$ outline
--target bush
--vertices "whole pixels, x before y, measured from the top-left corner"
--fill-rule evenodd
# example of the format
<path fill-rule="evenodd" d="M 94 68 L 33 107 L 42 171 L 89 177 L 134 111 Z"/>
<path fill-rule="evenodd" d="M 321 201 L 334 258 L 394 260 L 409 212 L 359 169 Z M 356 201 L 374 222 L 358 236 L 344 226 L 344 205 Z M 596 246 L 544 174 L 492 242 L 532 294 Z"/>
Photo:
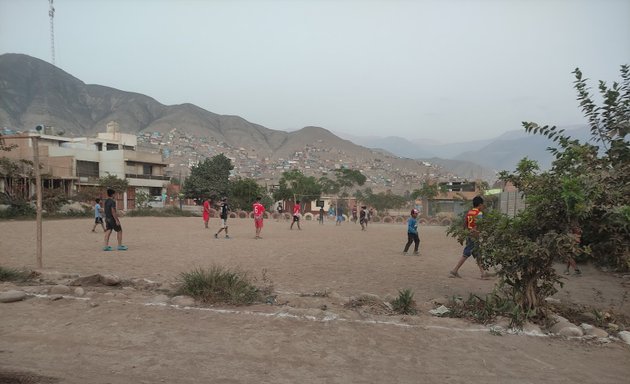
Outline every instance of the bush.
<path fill-rule="evenodd" d="M 28 280 L 32 276 L 32 272 L 28 270 L 20 270 L 11 268 L 7 268 L 0 266 L 0 281 L 10 281 L 23 282 Z"/>
<path fill-rule="evenodd" d="M 174 207 L 160 208 L 151 208 L 139 209 L 131 210 L 127 212 L 126 216 L 133 217 L 144 217 L 148 216 L 159 217 L 196 217 L 197 215 L 193 212 L 182 210 L 178 208 L 173 206 Z"/>
<path fill-rule="evenodd" d="M 493 293 L 487 295 L 483 298 L 471 293 L 466 301 L 460 298 L 452 297 L 447 306 L 450 311 L 443 316 L 447 317 L 467 319 L 478 323 L 487 324 L 491 322 L 498 316 L 504 316 L 510 318 L 510 326 L 522 327 L 523 323 L 534 314 L 534 311 L 527 313 L 525 312 L 511 300 Z"/>
<path fill-rule="evenodd" d="M 233 271 L 219 266 L 213 266 L 207 270 L 201 269 L 196 269 L 190 272 L 182 272 L 178 278 L 180 285 L 176 293 L 190 296 L 204 303 L 223 303 L 235 305 L 241 305 L 250 304 L 261 301 L 265 293 L 268 293 L 269 287 L 261 290 L 252 283 L 247 273 L 240 270 Z M 265 277 L 263 273 L 263 281 Z"/>
<path fill-rule="evenodd" d="M 36 213 L 36 208 L 27 201 L 23 200 L 13 200 L 8 208 L 4 210 L 0 210 L 0 218 L 6 218 L 4 219 L 15 218 L 30 218 L 35 217 Z"/>
<path fill-rule="evenodd" d="M 414 293 L 409 289 L 405 289 L 401 291 L 399 289 L 399 296 L 391 302 L 393 310 L 398 313 L 408 315 L 413 315 L 417 313 L 417 311 L 415 307 L 416 303 L 413 299 Z"/>

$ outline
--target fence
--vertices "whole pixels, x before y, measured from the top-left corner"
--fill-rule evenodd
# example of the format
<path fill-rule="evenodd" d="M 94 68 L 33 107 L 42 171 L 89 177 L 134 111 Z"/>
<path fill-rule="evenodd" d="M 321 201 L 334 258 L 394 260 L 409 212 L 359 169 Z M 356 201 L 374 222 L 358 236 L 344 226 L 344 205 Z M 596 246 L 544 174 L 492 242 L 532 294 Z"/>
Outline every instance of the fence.
<path fill-rule="evenodd" d="M 512 192 L 502 192 L 500 195 L 500 211 L 510 217 L 514 217 L 516 213 L 524 209 L 526 205 L 523 195 L 520 191 L 517 190 Z"/>

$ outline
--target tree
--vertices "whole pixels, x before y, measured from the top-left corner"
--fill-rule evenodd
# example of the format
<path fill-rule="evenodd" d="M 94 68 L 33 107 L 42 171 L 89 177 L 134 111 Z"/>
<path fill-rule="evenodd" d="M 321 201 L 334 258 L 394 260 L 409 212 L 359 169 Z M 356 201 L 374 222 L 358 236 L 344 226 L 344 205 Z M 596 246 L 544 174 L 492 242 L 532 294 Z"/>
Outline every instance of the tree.
<path fill-rule="evenodd" d="M 257 196 L 263 197 L 267 195 L 265 189 L 257 183 L 254 179 L 248 178 L 237 178 L 231 182 L 231 186 L 230 201 L 232 206 L 237 209 L 249 210 Z"/>
<path fill-rule="evenodd" d="M 425 181 L 422 185 L 420 189 L 414 189 L 411 194 L 411 198 L 416 199 L 421 197 L 428 200 L 434 199 L 440 193 L 440 189 L 438 183 L 429 183 Z"/>
<path fill-rule="evenodd" d="M 348 192 L 347 191 L 355 185 L 359 186 L 363 186 L 367 180 L 366 176 L 359 171 L 346 168 L 335 169 L 336 183 L 340 192 L 342 196 L 347 196 Z"/>
<path fill-rule="evenodd" d="M 121 179 L 114 175 L 108 174 L 106 176 L 99 178 L 99 186 L 105 189 L 109 188 L 113 189 L 118 193 L 123 193 L 127 191 L 128 185 L 128 181 Z"/>
<path fill-rule="evenodd" d="M 230 172 L 233 168 L 231 161 L 222 153 L 211 158 L 207 158 L 202 162 L 192 167 L 190 176 L 186 178 L 183 190 L 184 195 L 189 198 L 200 199 L 213 196 L 227 196 L 230 190 L 229 179 Z"/>
<path fill-rule="evenodd" d="M 624 64 L 621 68 L 622 83 L 615 82 L 610 88 L 601 80 L 598 87 L 603 103 L 602 107 L 595 104 L 580 70 L 575 70 L 575 87 L 582 110 L 589 122 L 592 143 L 582 143 L 564 134 L 564 130 L 528 122 L 522 123 L 527 132 L 543 135 L 559 145 L 549 149 L 555 158 L 549 171 L 541 172 L 534 161 L 522 159 L 514 173 L 501 172 L 500 180 L 512 182 L 525 197 L 527 207 L 512 218 L 492 211 L 478 224 L 483 265 L 497 267 L 499 278 L 499 290 L 516 305 L 517 310 L 513 314 L 519 322 L 530 316 L 544 315 L 545 297 L 553 295 L 561 282 L 553 267 L 554 261 L 582 254 L 590 255 L 597 262 L 613 265 L 620 270 L 630 270 L 630 148 L 627 138 L 630 127 L 630 67 Z M 576 228 L 582 228 L 582 238 L 588 245 L 581 249 L 571 232 Z M 449 233 L 462 240 L 465 235 L 461 230 L 461 223 L 449 227 Z"/>
<path fill-rule="evenodd" d="M 313 176 L 305 176 L 300 170 L 293 170 L 284 172 L 279 181 L 279 188 L 274 192 L 273 196 L 275 200 L 289 200 L 306 202 L 318 199 L 321 195 L 322 187 L 318 181 Z"/>
<path fill-rule="evenodd" d="M 402 196 L 394 194 L 390 191 L 382 192 L 375 194 L 370 190 L 366 189 L 363 195 L 363 201 L 370 206 L 374 207 L 378 212 L 383 212 L 389 209 L 399 208 L 404 206 L 407 204 L 407 200 Z"/>

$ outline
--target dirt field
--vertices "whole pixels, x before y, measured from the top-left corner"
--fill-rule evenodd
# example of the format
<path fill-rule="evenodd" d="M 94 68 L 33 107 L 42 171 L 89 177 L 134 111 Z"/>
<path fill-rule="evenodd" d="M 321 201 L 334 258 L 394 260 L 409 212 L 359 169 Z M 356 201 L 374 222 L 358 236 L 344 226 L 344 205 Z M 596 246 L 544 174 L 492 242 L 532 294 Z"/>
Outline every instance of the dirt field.
<path fill-rule="evenodd" d="M 461 253 L 461 245 L 445 235 L 443 227 L 421 227 L 421 256 L 401 256 L 406 236 L 404 225 L 373 224 L 364 232 L 355 224 L 303 222 L 303 230 L 288 230 L 289 223 L 266 220 L 262 240 L 254 240 L 253 220 L 230 219 L 230 240 L 211 237 L 218 228 L 218 220 L 213 218 L 207 231 L 200 218 L 122 218 L 127 252 L 101 252 L 102 233 L 91 233 L 92 219 L 44 221 L 44 271 L 76 274 L 113 273 L 124 279 L 145 278 L 169 288 L 181 272 L 214 264 L 241 268 L 260 278 L 264 269 L 278 295 L 275 305 L 257 305 L 249 307 L 186 308 L 163 305 L 146 305 L 162 292 L 130 288 L 85 287 L 87 297 L 52 300 L 44 295 L 16 303 L 0 304 L 0 382 L 115 383 L 415 383 L 626 383 L 630 374 L 630 346 L 617 342 L 605 344 L 557 338 L 516 335 L 495 336 L 485 327 L 454 319 L 435 318 L 427 313 L 433 299 L 491 291 L 494 281 L 480 280 L 475 264 L 468 261 L 460 272 L 464 279 L 450 279 L 446 275 Z M 627 281 L 585 265 L 583 278 L 570 277 L 556 298 L 630 314 Z M 35 225 L 31 221 L 0 222 L 0 266 L 35 268 Z M 402 288 L 411 288 L 422 311 L 418 316 L 386 316 L 343 308 L 349 298 L 368 293 L 384 298 L 396 296 Z M 32 375 L 32 381 L 9 381 L 19 375 Z M 47 287 L 26 287 L 35 293 L 44 293 Z M 0 291 L 17 288 L 7 283 L 0 285 Z M 315 295 L 326 291 L 327 298 Z"/>

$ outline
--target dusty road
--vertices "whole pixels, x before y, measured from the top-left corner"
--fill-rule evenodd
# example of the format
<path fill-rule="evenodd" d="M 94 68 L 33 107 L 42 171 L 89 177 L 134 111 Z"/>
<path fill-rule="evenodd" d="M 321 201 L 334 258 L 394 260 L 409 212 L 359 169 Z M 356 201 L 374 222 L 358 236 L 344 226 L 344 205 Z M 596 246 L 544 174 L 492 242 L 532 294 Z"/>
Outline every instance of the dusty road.
<path fill-rule="evenodd" d="M 449 279 L 446 274 L 461 253 L 461 247 L 439 227 L 421 227 L 421 255 L 417 257 L 400 255 L 406 238 L 404 225 L 373 224 L 363 233 L 357 225 L 305 222 L 302 231 L 288 230 L 288 223 L 266 220 L 262 240 L 255 240 L 252 220 L 231 219 L 230 240 L 212 238 L 219 222 L 212 218 L 209 230 L 204 229 L 200 218 L 122 218 L 127 252 L 101 252 L 102 233 L 91 233 L 91 219 L 48 221 L 44 223 L 44 270 L 73 274 L 113 273 L 125 279 L 146 278 L 169 287 L 181 272 L 214 264 L 243 268 L 259 278 L 264 269 L 278 294 L 278 304 L 231 308 L 180 308 L 162 305 L 148 305 L 159 292 L 127 288 L 86 287 L 87 297 L 52 301 L 44 295 L 18 303 L 0 304 L 0 380 L 20 374 L 41 375 L 39 382 L 80 383 L 351 383 L 541 383 L 626 383 L 630 374 L 630 347 L 620 343 L 599 344 L 558 338 L 508 335 L 494 337 L 486 328 L 460 320 L 434 318 L 426 313 L 432 299 L 491 291 L 494 281 L 479 280 L 473 263 L 466 263 L 461 271 L 464 279 Z M 583 278 L 570 278 L 557 298 L 630 313 L 626 287 L 619 280 L 587 266 Z M 34 222 L 0 222 L 0 266 L 35 268 Z M 348 298 L 368 293 L 385 298 L 404 288 L 411 288 L 423 312 L 417 316 L 383 316 L 343 308 Z M 324 290 L 329 297 L 303 297 Z M 16 287 L 7 283 L 0 286 L 2 291 Z M 46 287 L 32 287 L 33 292 L 45 292 Z"/>

